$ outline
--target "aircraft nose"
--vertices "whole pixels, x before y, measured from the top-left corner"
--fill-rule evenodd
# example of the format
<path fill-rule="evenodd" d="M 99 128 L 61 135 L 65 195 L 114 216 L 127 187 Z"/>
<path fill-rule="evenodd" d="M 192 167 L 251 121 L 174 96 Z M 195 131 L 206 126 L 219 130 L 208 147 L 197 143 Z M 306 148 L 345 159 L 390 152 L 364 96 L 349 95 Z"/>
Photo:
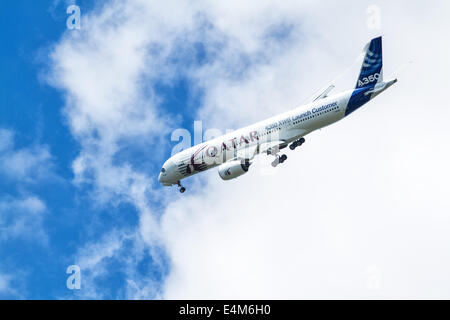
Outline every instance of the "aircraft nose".
<path fill-rule="evenodd" d="M 170 159 L 165 162 L 165 163 L 162 168 L 160 174 L 159 172 L 158 180 L 162 185 L 167 186 L 175 184 L 179 179 L 177 176 L 176 166 L 173 161 Z"/>
<path fill-rule="evenodd" d="M 163 166 L 160 173 L 159 174 L 158 179 L 159 183 L 163 184 L 163 185 L 169 181 L 172 169 L 171 171 L 171 168 L 170 161 L 168 160 Z"/>

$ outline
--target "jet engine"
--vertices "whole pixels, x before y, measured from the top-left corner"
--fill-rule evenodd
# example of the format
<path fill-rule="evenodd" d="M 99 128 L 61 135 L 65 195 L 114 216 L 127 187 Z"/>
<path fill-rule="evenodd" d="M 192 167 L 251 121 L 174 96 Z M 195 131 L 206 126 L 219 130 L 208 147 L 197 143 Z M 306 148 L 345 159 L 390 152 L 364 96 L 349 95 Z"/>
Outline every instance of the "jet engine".
<path fill-rule="evenodd" d="M 248 160 L 244 161 L 245 160 L 232 160 L 234 161 L 227 162 L 220 165 L 218 169 L 219 176 L 224 180 L 230 180 L 238 177 L 248 172 L 248 170 L 251 164 Z"/>

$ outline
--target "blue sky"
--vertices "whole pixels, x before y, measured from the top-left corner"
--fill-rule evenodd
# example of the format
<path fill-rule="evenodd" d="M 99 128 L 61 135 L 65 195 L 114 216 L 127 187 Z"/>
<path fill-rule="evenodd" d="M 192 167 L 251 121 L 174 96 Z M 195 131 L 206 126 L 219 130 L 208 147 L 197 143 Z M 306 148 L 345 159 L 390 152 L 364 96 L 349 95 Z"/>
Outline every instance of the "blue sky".
<path fill-rule="evenodd" d="M 235 298 L 448 298 L 450 257 L 441 252 L 450 252 L 447 186 L 449 153 L 442 145 L 448 145 L 448 108 L 444 108 L 448 47 L 444 40 L 448 26 L 448 1 L 437 2 L 435 6 L 385 1 L 335 2 L 205 1 L 80 1 L 82 22 L 80 31 L 66 29 L 66 8 L 74 1 L 42 1 L 20 0 L 0 3 L 0 28 L 2 35 L 0 93 L 0 299 Z M 183 128 L 192 134 L 194 120 L 202 120 L 203 132 L 214 127 L 222 133 L 292 108 L 340 74 L 336 90 L 354 86 L 356 74 L 341 72 L 352 63 L 368 39 L 383 34 L 384 76 L 395 75 L 400 80 L 393 88 L 345 120 L 310 135 L 300 152 L 291 152 L 284 166 L 273 171 L 266 156 L 261 158 L 244 177 L 224 183 L 213 169 L 186 181 L 188 192 L 181 196 L 175 188 L 162 188 L 157 182 L 157 173 L 177 142 L 170 140 L 175 129 Z M 68 266 L 77 264 L 81 270 L 81 291 L 66 288 Z M 433 81 L 417 81 L 417 75 Z M 422 112 L 426 104 L 433 112 Z"/>
<path fill-rule="evenodd" d="M 33 194 L 45 200 L 48 209 L 52 213 L 43 225 L 52 230 L 52 243 L 51 247 L 34 240 L 20 238 L 3 240 L 1 244 L 2 260 L 1 273 L 20 275 L 11 279 L 14 290 L 1 294 L 2 298 L 47 298 L 54 297 L 64 292 L 64 262 L 60 255 L 67 256 L 67 252 L 79 236 L 76 228 L 68 227 L 64 222 L 72 212 L 79 212 L 74 196 L 75 189 L 70 186 L 71 172 L 67 164 L 75 153 L 76 145 L 61 120 L 60 109 L 62 101 L 59 94 L 39 80 L 39 73 L 45 62 L 45 46 L 49 45 L 62 34 L 63 14 L 57 20 L 48 12 L 51 2 L 41 3 L 26 1 L 16 2 L 3 2 L 0 9 L 3 46 L 1 64 L 2 71 L 0 95 L 2 103 L 0 120 L 2 128 L 14 132 L 14 149 L 20 150 L 31 146 L 45 144 L 53 154 L 52 160 L 54 173 L 61 178 L 42 182 L 24 183 L 12 177 L 8 178 L 3 175 L 1 181 L 2 200 L 7 202 L 10 197 L 20 197 L 24 194 Z M 15 214 L 15 211 L 1 214 Z M 9 224 L 1 227 L 8 228 Z"/>
<path fill-rule="evenodd" d="M 0 180 L 0 201 L 5 204 L 33 196 L 45 203 L 42 226 L 34 226 L 45 230 L 47 240 L 25 236 L 8 237 L 0 242 L 1 261 L 0 274 L 8 275 L 10 290 L 0 291 L 0 298 L 29 298 L 34 299 L 73 298 L 77 296 L 66 288 L 66 268 L 74 263 L 73 256 L 85 243 L 97 238 L 119 226 L 123 228 L 134 226 L 137 222 L 137 211 L 130 205 L 107 206 L 100 208 L 92 204 L 89 195 L 89 186 L 78 188 L 72 184 L 73 176 L 71 164 L 79 151 L 79 144 L 73 139 L 62 112 L 64 101 L 62 92 L 48 85 L 45 79 L 49 64 L 48 53 L 66 30 L 66 4 L 52 1 L 22 1 L 5 1 L 0 4 L 0 24 L 3 42 L 1 55 L 0 98 L 1 103 L 0 128 L 13 134 L 11 149 L 3 154 L 10 162 L 12 153 L 29 150 L 33 156 L 39 149 L 48 150 L 50 156 L 36 165 L 48 167 L 48 172 L 43 176 L 25 179 L 2 172 Z M 113 271 L 102 281 L 111 291 L 109 298 L 120 297 L 121 293 L 113 290 L 124 280 L 119 267 L 112 260 L 110 267 Z M 175 90 L 180 93 L 167 92 L 179 105 L 183 103 L 184 84 L 180 83 Z M 153 159 L 151 164 L 140 159 L 138 154 L 135 162 L 154 170 L 160 159 Z M 151 258 L 142 258 L 137 267 L 148 272 Z M 20 209 L 8 207 L 0 211 L 3 216 L 19 214 Z M 85 10 L 91 10 L 91 1 L 78 1 L 79 5 Z M 7 219 L 1 227 L 2 231 L 12 226 L 13 222 Z M 155 279 L 162 277 L 155 268 Z M 34 232 L 32 225 L 25 232 Z M 38 170 L 33 167 L 29 170 Z"/>

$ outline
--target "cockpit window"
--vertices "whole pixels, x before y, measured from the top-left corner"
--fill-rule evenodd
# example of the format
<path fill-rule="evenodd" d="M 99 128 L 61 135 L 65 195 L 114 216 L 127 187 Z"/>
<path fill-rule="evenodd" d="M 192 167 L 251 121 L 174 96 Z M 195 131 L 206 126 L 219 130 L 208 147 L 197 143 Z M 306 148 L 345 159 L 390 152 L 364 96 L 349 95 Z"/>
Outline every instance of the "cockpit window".
<path fill-rule="evenodd" d="M 165 168 L 162 168 L 161 171 L 161 173 L 165 173 L 166 172 Z"/>

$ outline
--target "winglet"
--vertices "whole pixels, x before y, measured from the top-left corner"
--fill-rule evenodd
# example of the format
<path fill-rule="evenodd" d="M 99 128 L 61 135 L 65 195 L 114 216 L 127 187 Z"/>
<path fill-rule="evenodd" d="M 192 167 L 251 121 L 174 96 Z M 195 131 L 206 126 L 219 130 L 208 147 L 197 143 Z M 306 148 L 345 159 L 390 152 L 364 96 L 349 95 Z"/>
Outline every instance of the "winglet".
<path fill-rule="evenodd" d="M 316 97 L 313 101 L 314 102 L 321 99 L 328 97 L 326 96 L 336 87 L 332 84 L 330 85 Z"/>

